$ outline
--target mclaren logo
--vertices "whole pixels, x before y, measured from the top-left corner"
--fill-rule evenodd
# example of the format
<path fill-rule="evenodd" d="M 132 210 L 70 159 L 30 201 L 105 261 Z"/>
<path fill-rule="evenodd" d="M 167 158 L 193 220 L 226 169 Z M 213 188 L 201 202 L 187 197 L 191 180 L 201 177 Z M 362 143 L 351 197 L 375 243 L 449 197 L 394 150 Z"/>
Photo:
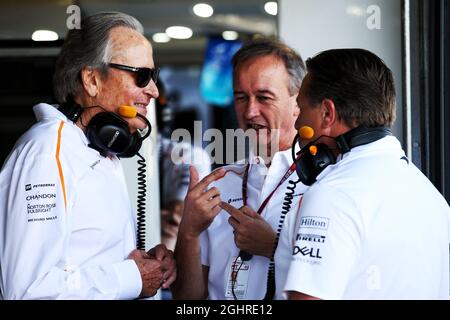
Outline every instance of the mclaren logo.
<path fill-rule="evenodd" d="M 118 130 L 117 130 L 112 138 L 108 144 L 107 147 L 110 148 L 116 140 L 119 134 L 120 134 Z"/>

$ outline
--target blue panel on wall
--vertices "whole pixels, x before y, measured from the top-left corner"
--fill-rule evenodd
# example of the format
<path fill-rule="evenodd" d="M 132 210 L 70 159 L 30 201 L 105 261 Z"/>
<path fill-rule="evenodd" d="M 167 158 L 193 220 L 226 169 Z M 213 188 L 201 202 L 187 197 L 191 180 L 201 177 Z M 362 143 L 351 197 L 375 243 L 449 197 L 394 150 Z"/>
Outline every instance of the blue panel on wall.
<path fill-rule="evenodd" d="M 201 75 L 200 84 L 200 92 L 202 97 L 207 103 L 219 106 L 226 107 L 230 106 L 233 100 L 232 68 L 231 61 L 233 55 L 243 44 L 239 41 L 229 41 L 216 37 L 208 40 L 204 63 Z"/>

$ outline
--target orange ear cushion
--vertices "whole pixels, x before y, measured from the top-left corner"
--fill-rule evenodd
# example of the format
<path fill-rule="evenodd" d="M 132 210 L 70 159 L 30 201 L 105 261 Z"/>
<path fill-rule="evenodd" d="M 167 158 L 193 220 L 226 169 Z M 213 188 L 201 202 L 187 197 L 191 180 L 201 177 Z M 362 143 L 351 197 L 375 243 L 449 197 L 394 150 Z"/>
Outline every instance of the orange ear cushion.
<path fill-rule="evenodd" d="M 313 128 L 312 128 L 308 126 L 303 126 L 298 130 L 299 136 L 303 139 L 310 139 L 314 136 L 314 132 Z"/>
<path fill-rule="evenodd" d="M 137 109 L 136 108 L 132 106 L 128 106 L 124 105 L 124 106 L 119 107 L 119 111 L 118 113 L 123 117 L 128 118 L 132 118 L 136 117 L 137 113 Z"/>

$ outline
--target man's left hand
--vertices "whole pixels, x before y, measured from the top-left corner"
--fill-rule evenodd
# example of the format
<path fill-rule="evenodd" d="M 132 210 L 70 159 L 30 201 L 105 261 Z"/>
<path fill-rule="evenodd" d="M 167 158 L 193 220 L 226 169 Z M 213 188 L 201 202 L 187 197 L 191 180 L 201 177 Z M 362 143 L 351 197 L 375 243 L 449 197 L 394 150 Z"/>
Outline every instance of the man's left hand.
<path fill-rule="evenodd" d="M 259 214 L 248 207 L 244 206 L 239 209 L 237 209 L 225 202 L 221 202 L 220 207 L 230 214 L 229 223 L 234 228 L 234 240 L 238 248 L 254 255 L 264 256 L 270 259 L 274 251 L 276 237 L 276 233 L 272 228 Z"/>

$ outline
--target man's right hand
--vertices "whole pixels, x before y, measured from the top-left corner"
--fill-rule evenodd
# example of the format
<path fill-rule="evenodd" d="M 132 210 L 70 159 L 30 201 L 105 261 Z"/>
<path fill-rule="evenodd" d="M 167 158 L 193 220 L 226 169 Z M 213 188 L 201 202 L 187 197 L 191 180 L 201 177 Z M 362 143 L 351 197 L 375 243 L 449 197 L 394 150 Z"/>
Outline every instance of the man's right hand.
<path fill-rule="evenodd" d="M 134 260 L 140 272 L 142 281 L 142 289 L 140 297 L 150 297 L 156 294 L 164 280 L 163 276 L 164 274 L 162 268 L 162 262 L 152 258 L 144 251 L 135 249 L 129 254 L 128 259 Z"/>
<path fill-rule="evenodd" d="M 210 184 L 224 176 L 225 172 L 222 168 L 214 171 L 199 182 L 199 178 L 198 173 L 194 166 L 190 166 L 190 178 L 189 189 L 184 202 L 184 207 L 182 220 L 180 224 L 180 232 L 185 236 L 194 238 L 199 236 L 201 232 L 205 230 L 212 222 L 215 217 L 221 210 L 219 204 L 221 203 L 220 192 L 216 187 L 206 190 Z"/>

